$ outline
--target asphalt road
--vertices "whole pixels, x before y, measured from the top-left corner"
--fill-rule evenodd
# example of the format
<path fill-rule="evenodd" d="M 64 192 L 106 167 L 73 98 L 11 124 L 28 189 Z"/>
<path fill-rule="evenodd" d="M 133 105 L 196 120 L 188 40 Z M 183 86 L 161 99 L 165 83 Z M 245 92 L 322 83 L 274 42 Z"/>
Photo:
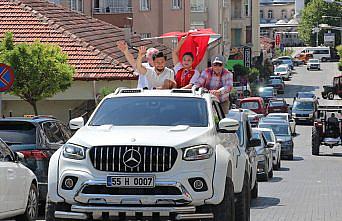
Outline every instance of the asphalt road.
<path fill-rule="evenodd" d="M 294 151 L 295 156 L 294 161 L 282 161 L 282 166 L 281 170 L 274 173 L 274 178 L 269 182 L 259 184 L 259 198 L 252 201 L 251 221 L 264 221 L 268 220 L 277 221 L 342 221 L 342 215 L 341 205 L 342 201 L 342 148 L 337 147 L 333 149 L 326 147 L 321 148 L 320 156 L 311 156 L 311 126 L 297 126 L 297 135 L 294 139 L 295 146 Z M 307 71 L 305 67 L 296 68 L 297 74 L 294 74 L 292 80 L 287 82 L 285 93 L 282 97 L 286 98 L 291 105 L 296 92 L 301 91 L 314 91 L 319 97 L 322 90 L 322 85 L 331 84 L 333 76 L 338 75 L 337 63 L 322 63 L 322 71 Z M 320 104 L 342 105 L 342 99 L 336 99 L 332 101 L 320 99 Z"/>

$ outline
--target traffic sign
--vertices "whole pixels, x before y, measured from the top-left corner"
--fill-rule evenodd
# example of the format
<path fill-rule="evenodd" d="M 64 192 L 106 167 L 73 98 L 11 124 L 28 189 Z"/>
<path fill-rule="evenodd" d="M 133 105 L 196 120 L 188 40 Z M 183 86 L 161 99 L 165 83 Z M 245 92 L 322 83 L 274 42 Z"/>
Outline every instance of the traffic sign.
<path fill-rule="evenodd" d="M 14 82 L 14 78 L 15 78 L 13 69 L 9 66 L 5 64 L 0 64 L 0 92 L 4 92 L 9 90 L 12 86 Z"/>
<path fill-rule="evenodd" d="M 251 66 L 252 55 L 251 48 L 249 47 L 244 47 L 243 50 L 244 66 L 248 68 L 252 67 Z"/>
<path fill-rule="evenodd" d="M 276 34 L 275 39 L 275 45 L 276 47 L 280 47 L 281 41 L 281 35 L 280 34 Z"/>

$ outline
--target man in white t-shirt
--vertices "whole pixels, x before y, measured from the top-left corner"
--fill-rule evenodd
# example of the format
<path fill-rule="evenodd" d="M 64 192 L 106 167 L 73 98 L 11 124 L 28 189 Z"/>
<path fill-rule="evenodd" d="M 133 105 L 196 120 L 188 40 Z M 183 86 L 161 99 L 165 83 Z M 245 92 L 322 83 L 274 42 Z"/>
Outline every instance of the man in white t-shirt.
<path fill-rule="evenodd" d="M 124 41 L 118 41 L 117 44 L 118 49 L 124 54 L 127 60 L 132 67 L 136 70 L 136 62 L 133 55 L 129 52 L 127 43 Z M 147 62 L 142 64 L 144 67 L 148 68 L 152 68 L 153 66 L 153 60 L 152 58 L 153 54 L 157 53 L 160 51 L 158 49 L 154 48 L 149 48 L 147 51 L 146 56 Z M 142 75 L 139 74 L 137 88 L 143 88 L 152 89 L 152 88 L 147 79 L 146 76 Z"/>
<path fill-rule="evenodd" d="M 138 57 L 136 62 L 136 66 L 137 70 L 140 75 L 145 75 L 148 81 L 153 89 L 170 89 L 176 86 L 176 84 L 174 80 L 174 74 L 173 70 L 166 67 L 166 63 L 167 57 L 162 53 L 164 52 L 159 52 L 155 54 L 152 56 L 153 62 L 153 68 L 147 68 L 142 65 L 142 60 L 146 53 L 146 47 L 142 46 L 139 49 Z"/>

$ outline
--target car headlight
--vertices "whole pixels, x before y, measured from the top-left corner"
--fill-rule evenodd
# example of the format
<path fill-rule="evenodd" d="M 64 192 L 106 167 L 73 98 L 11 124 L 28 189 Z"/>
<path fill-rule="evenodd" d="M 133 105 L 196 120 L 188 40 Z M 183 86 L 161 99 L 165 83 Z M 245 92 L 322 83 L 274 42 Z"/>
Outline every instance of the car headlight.
<path fill-rule="evenodd" d="M 312 118 L 313 116 L 313 114 L 309 114 L 309 118 Z"/>
<path fill-rule="evenodd" d="M 212 147 L 208 145 L 200 145 L 196 146 L 190 147 L 183 149 L 184 152 L 183 159 L 187 161 L 191 161 L 208 159 L 213 155 L 213 151 L 214 152 Z"/>
<path fill-rule="evenodd" d="M 295 117 L 296 117 L 296 113 L 292 113 L 292 116 Z"/>
<path fill-rule="evenodd" d="M 84 147 L 79 146 L 72 144 L 65 144 L 63 147 L 63 156 L 66 158 L 72 159 L 79 160 L 85 159 L 86 155 L 86 148 Z"/>

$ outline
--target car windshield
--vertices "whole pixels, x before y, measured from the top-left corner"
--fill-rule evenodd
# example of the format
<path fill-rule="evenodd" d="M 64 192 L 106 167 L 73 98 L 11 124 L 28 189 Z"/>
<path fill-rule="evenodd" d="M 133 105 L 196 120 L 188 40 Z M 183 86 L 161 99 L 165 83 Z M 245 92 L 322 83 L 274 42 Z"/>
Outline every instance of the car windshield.
<path fill-rule="evenodd" d="M 272 137 L 272 132 L 270 131 L 263 131 L 263 133 L 265 137 L 267 142 L 275 142 L 273 135 Z"/>
<path fill-rule="evenodd" d="M 295 101 L 293 107 L 294 110 L 313 110 L 314 108 L 314 103 L 309 101 Z"/>
<path fill-rule="evenodd" d="M 272 124 L 264 123 L 260 123 L 259 126 L 261 128 L 265 128 L 272 129 L 273 133 L 277 136 L 289 136 L 290 134 L 290 133 L 288 125 L 284 124 Z"/>
<path fill-rule="evenodd" d="M 32 145 L 36 144 L 36 128 L 33 124 L 28 122 L 12 121 L 4 121 L 0 122 L 0 138 L 9 145 Z"/>
<path fill-rule="evenodd" d="M 284 102 L 282 101 L 270 101 L 269 104 L 270 107 L 280 107 L 284 106 Z"/>
<path fill-rule="evenodd" d="M 265 118 L 267 119 L 268 118 L 272 118 L 273 120 L 273 118 L 277 119 L 286 120 L 287 121 L 288 120 L 286 115 L 269 115 Z"/>
<path fill-rule="evenodd" d="M 311 59 L 310 58 L 309 63 L 319 63 L 319 60 L 317 59 Z"/>
<path fill-rule="evenodd" d="M 252 134 L 252 138 L 255 139 L 260 139 L 261 141 L 260 133 L 256 131 L 253 131 Z"/>
<path fill-rule="evenodd" d="M 251 101 L 247 102 L 243 102 L 241 105 L 241 108 L 246 109 L 253 109 L 251 110 L 255 109 L 253 110 L 259 109 L 259 103 L 256 101 Z"/>
<path fill-rule="evenodd" d="M 187 125 L 193 127 L 208 127 L 208 114 L 206 101 L 201 98 L 168 97 L 148 97 L 140 96 L 138 97 L 130 97 L 110 98 L 105 100 L 99 108 L 90 122 L 90 126 L 112 125 L 117 126 L 168 126 Z"/>
<path fill-rule="evenodd" d="M 297 98 L 314 98 L 315 95 L 310 93 L 298 93 Z"/>
<path fill-rule="evenodd" d="M 283 82 L 279 79 L 272 79 L 268 82 L 270 82 L 270 84 L 280 84 Z"/>
<path fill-rule="evenodd" d="M 275 72 L 286 72 L 286 68 L 284 67 L 277 67 L 275 70 Z"/>
<path fill-rule="evenodd" d="M 263 97 L 273 96 L 273 89 L 263 89 L 265 90 L 261 90 L 259 94 L 262 98 Z"/>
<path fill-rule="evenodd" d="M 292 60 L 286 59 L 285 60 L 281 60 L 282 63 L 285 64 L 292 64 Z"/>

